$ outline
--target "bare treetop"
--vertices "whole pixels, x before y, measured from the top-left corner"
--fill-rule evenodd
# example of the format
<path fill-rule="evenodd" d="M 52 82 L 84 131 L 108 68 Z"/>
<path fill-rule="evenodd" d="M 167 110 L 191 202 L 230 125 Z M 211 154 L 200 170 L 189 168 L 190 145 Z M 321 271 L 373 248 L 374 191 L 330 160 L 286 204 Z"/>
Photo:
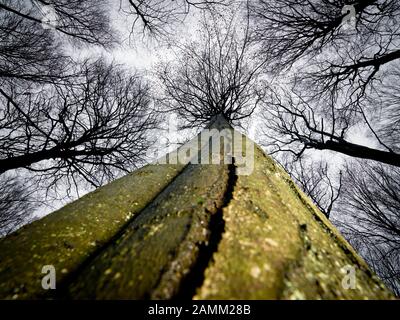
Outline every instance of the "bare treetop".
<path fill-rule="evenodd" d="M 239 17 L 233 13 L 227 16 L 204 15 L 201 30 L 198 35 L 198 39 L 186 42 L 178 47 L 175 53 L 175 59 L 160 66 L 157 74 L 164 87 L 164 94 L 161 101 L 167 111 L 175 111 L 191 126 L 202 126 L 217 114 L 222 114 L 229 122 L 237 122 L 251 115 L 259 103 L 263 91 L 260 85 L 261 63 L 254 58 L 254 50 L 250 43 L 250 38 L 247 20 L 244 27 L 240 28 L 235 25 Z"/>

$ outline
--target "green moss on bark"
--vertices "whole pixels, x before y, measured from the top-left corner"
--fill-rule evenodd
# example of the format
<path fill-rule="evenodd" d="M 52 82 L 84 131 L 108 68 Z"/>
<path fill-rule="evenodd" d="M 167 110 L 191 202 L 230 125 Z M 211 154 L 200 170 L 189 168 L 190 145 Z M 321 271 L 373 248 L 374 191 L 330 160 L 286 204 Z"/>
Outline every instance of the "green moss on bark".
<path fill-rule="evenodd" d="M 195 299 L 390 299 L 391 294 L 334 227 L 292 181 L 286 172 L 256 146 L 254 150 L 254 170 L 248 175 L 234 175 L 233 165 L 149 165 L 91 193 L 40 220 L 29 225 L 0 241 L 0 298 L 19 299 L 27 298 L 138 299 L 148 298 L 165 299 L 176 297 L 191 298 L 196 291 Z M 41 288 L 42 265 L 54 265 L 57 271 L 57 291 L 46 291 Z M 345 266 L 355 267 L 356 285 L 354 289 L 345 289 L 342 284 L 345 275 L 342 271 Z M 230 125 L 220 116 L 209 128 L 231 130 Z M 216 216 L 223 222 L 224 229 L 213 230 L 212 223 Z M 206 248 L 208 256 L 202 255 Z"/>
<path fill-rule="evenodd" d="M 183 168 L 183 165 L 148 165 L 89 194 L 51 214 L 24 227 L 5 238 L 0 240 L 0 298 L 11 299 L 38 298 L 47 293 L 41 286 L 41 279 L 45 275 L 41 273 L 43 265 L 53 265 L 56 270 L 57 284 L 62 282 L 67 276 L 75 270 L 89 257 L 96 252 L 168 185 Z"/>
<path fill-rule="evenodd" d="M 393 297 L 382 283 L 369 269 L 365 263 L 324 216 L 295 185 L 285 171 L 275 164 L 271 158 L 265 155 L 260 148 L 256 147 L 254 171 L 249 176 L 239 175 L 233 195 L 233 199 L 223 212 L 225 223 L 225 232 L 219 245 L 218 251 L 214 254 L 214 262 L 207 268 L 203 285 L 197 292 L 196 299 L 385 299 Z M 342 284 L 345 275 L 342 269 L 347 266 L 354 267 L 356 274 L 356 285 L 354 289 L 345 289 Z"/>
<path fill-rule="evenodd" d="M 227 166 L 211 165 L 190 165 L 186 170 L 148 207 L 131 223 L 121 237 L 107 248 L 81 271 L 68 289 L 71 298 L 121 299 L 170 298 L 176 294 L 179 287 L 179 283 L 188 272 L 196 261 L 200 244 L 208 241 L 210 235 L 208 227 L 211 216 L 217 209 L 221 205 L 227 182 Z M 204 203 L 199 203 L 198 197 L 205 199 Z"/>

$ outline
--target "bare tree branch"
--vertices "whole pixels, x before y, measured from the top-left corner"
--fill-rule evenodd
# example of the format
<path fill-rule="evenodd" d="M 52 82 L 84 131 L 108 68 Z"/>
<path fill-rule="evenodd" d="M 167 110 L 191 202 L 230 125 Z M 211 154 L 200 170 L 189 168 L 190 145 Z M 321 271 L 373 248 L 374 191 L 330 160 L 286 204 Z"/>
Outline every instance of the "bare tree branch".
<path fill-rule="evenodd" d="M 179 47 L 175 62 L 167 63 L 159 67 L 158 74 L 165 91 L 161 101 L 167 111 L 175 111 L 192 126 L 207 124 L 211 118 L 218 114 L 223 114 L 228 121 L 237 122 L 251 115 L 260 101 L 262 93 L 259 83 L 262 64 L 256 60 L 251 60 L 252 54 L 252 49 L 249 43 L 249 31 L 247 27 L 239 31 L 234 25 L 235 19 L 234 15 L 226 18 L 214 15 L 208 15 L 203 19 L 200 40 L 187 43 Z"/>

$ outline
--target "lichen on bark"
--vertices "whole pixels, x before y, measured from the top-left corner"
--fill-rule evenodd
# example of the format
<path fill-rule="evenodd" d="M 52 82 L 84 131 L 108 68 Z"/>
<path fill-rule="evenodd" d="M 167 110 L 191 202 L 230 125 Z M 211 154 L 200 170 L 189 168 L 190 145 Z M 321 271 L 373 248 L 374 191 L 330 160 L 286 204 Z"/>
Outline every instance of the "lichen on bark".
<path fill-rule="evenodd" d="M 225 223 L 225 231 L 213 261 L 206 270 L 204 284 L 197 290 L 196 299 L 383 299 L 392 298 L 391 294 L 340 234 L 293 182 L 285 171 L 260 149 L 256 145 L 254 171 L 248 176 L 243 175 L 238 177 L 232 200 L 223 212 Z M 343 284 L 344 277 L 343 268 L 347 266 L 354 267 L 356 275 L 354 288 L 346 288 Z"/>
<path fill-rule="evenodd" d="M 329 221 L 293 182 L 285 171 L 250 140 L 243 136 L 243 156 L 253 156 L 252 170 L 248 175 L 239 173 L 239 166 L 234 163 L 210 164 L 150 164 L 95 191 L 40 220 L 28 225 L 0 241 L 0 297 L 12 299 L 37 298 L 92 299 L 158 299 L 181 298 L 210 299 L 390 299 L 391 294 Z M 57 272 L 57 290 L 44 291 L 41 286 L 42 265 L 55 265 Z M 353 267 L 356 273 L 355 287 L 347 289 L 343 286 L 343 267 Z M 208 128 L 235 132 L 224 119 L 219 116 Z M 222 142 L 220 152 L 231 152 L 226 159 L 235 155 L 235 142 L 227 149 Z"/>

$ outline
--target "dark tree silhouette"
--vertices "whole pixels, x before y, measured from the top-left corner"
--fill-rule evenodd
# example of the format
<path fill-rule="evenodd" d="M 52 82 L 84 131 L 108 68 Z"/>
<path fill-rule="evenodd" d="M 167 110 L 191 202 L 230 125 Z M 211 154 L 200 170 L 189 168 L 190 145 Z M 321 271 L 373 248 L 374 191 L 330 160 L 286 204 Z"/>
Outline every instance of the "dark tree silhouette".
<path fill-rule="evenodd" d="M 98 45 L 104 47 L 109 47 L 120 42 L 118 33 L 111 27 L 110 18 L 110 6 L 117 5 L 106 1 L 82 0 L 63 0 L 59 1 L 51 0 L 0 0 L 0 79 L 4 81 L 28 80 L 38 82 L 61 81 L 66 74 L 72 62 L 62 49 L 62 43 L 67 42 L 76 47 L 87 45 Z M 206 1 L 152 1 L 120 0 L 120 13 L 133 17 L 132 31 L 144 34 L 149 33 L 158 37 L 169 34 L 176 22 L 181 21 L 188 13 L 189 8 L 210 11 L 228 4 L 227 0 Z M 138 27 L 141 21 L 143 28 Z"/>
<path fill-rule="evenodd" d="M 75 182 L 77 175 L 93 185 L 97 186 L 114 177 L 114 170 L 127 172 L 142 162 L 148 143 L 146 135 L 149 129 L 155 128 L 156 121 L 149 108 L 148 86 L 136 75 L 128 75 L 115 65 L 107 65 L 100 61 L 84 64 L 77 73 L 82 74 L 72 83 L 52 86 L 37 92 L 19 91 L 15 90 L 10 94 L 0 87 L 2 109 L 0 120 L 0 163 L 1 173 L 11 169 L 24 168 L 46 176 L 53 182 L 65 176 Z"/>
<path fill-rule="evenodd" d="M 31 0 L 27 1 L 15 0 L 2 0 L 0 4 L 1 14 L 21 24 L 26 25 L 30 24 L 32 28 L 41 29 L 47 29 L 46 24 L 49 29 L 54 29 L 59 33 L 65 35 L 69 40 L 76 41 L 81 41 L 85 43 L 92 44 L 108 45 L 114 42 L 112 31 L 110 27 L 107 3 L 103 2 L 88 0 L 83 1 L 77 0 L 45 0 Z"/>
<path fill-rule="evenodd" d="M 3 236 L 16 229 L 23 223 L 28 222 L 31 217 L 32 211 L 38 203 L 37 199 L 34 198 L 32 189 L 14 176 L 2 175 L 0 177 L 0 236 Z"/>
<path fill-rule="evenodd" d="M 386 150 L 378 147 L 373 148 L 351 142 L 347 139 L 352 123 L 351 119 L 336 117 L 335 108 L 332 104 L 330 109 L 326 106 L 327 111 L 319 110 L 318 101 L 306 100 L 299 94 L 285 90 L 281 88 L 271 87 L 266 103 L 268 107 L 265 110 L 263 114 L 267 129 L 264 130 L 264 134 L 268 139 L 272 154 L 283 151 L 290 152 L 297 158 L 301 157 L 306 149 L 327 150 L 338 152 L 352 157 L 368 159 L 400 167 L 400 154 L 396 152 L 398 142 L 388 138 L 386 144 L 377 136 L 381 144 L 385 146 Z M 386 109 L 385 113 L 381 113 L 381 117 L 387 116 L 387 119 L 378 119 L 381 123 L 385 123 L 385 128 L 381 130 L 384 137 L 390 137 L 392 132 L 396 132 L 397 123 L 388 123 L 391 116 Z"/>
<path fill-rule="evenodd" d="M 233 12 L 227 17 L 215 15 L 205 15 L 202 21 L 202 26 L 198 40 L 185 43 L 176 49 L 176 57 L 172 62 L 166 63 L 159 67 L 157 74 L 164 88 L 164 95 L 161 101 L 167 111 L 174 111 L 191 126 L 202 126 L 209 122 L 211 118 L 218 114 L 223 114 L 228 121 L 237 122 L 251 115 L 260 101 L 262 94 L 260 83 L 260 74 L 262 63 L 252 59 L 253 49 L 250 45 L 248 25 L 241 29 L 235 27 L 234 21 L 238 19 Z"/>
<path fill-rule="evenodd" d="M 300 158 L 298 161 L 287 161 L 283 163 L 284 168 L 303 190 L 307 196 L 311 198 L 324 215 L 328 218 L 333 210 L 335 203 L 337 203 L 342 191 L 342 173 L 340 170 L 337 182 L 334 174 L 330 173 L 328 169 L 328 163 L 324 162 L 316 162 Z"/>
<path fill-rule="evenodd" d="M 104 62 L 74 61 L 65 50 L 66 43 L 75 49 L 92 46 L 111 47 L 119 42 L 116 32 L 111 28 L 109 3 L 89 0 L 82 1 L 74 0 L 49 1 L 35 0 L 22 1 L 0 0 L 0 175 L 5 178 L 4 172 L 17 169 L 17 175 L 27 175 L 38 184 L 37 189 L 61 189 L 63 193 L 82 188 L 82 181 L 96 187 L 122 172 L 126 172 L 142 163 L 148 143 L 148 130 L 155 127 L 156 121 L 149 107 L 148 85 L 136 74 L 129 74 L 114 64 L 109 65 Z M 26 199 L 24 191 L 17 182 L 4 183 L 3 191 L 9 187 L 10 197 L 21 197 L 21 209 L 10 207 L 16 213 L 4 216 L 10 217 L 10 224 L 15 225 L 17 220 L 30 210 L 22 204 Z M 26 201 L 27 206 L 33 203 Z"/>
<path fill-rule="evenodd" d="M 280 70 L 289 68 L 302 57 L 316 57 L 323 50 L 330 48 L 335 48 L 337 55 L 344 43 L 355 40 L 353 32 L 346 32 L 342 19 L 350 13 L 346 6 L 354 6 L 355 15 L 355 29 L 359 38 L 358 40 L 376 44 L 380 41 L 381 47 L 378 47 L 378 56 L 371 53 L 370 58 L 361 55 L 355 58 L 357 62 L 347 71 L 356 71 L 357 67 L 364 68 L 371 65 L 372 60 L 383 63 L 394 58 L 396 54 L 392 52 L 390 48 L 396 40 L 386 32 L 396 30 L 393 25 L 400 10 L 400 3 L 390 0 L 365 0 L 361 1 L 331 0 L 314 1 L 310 0 L 303 1 L 299 0 L 279 0 L 275 1 L 263 0 L 258 0 L 250 3 L 250 13 L 255 31 L 254 39 L 262 44 L 262 52 L 273 64 L 274 69 Z M 382 36 L 380 40 L 374 39 L 376 35 Z M 354 55 L 346 57 L 353 60 Z M 349 66 L 339 65 L 344 69 Z"/>
<path fill-rule="evenodd" d="M 18 9 L 22 11 L 24 7 L 22 1 L 18 2 L 12 2 L 15 10 L 11 11 L 3 8 L 11 4 L 11 1 L 3 1 L 0 5 L 0 68 L 0 86 L 2 87 L 6 84 L 13 86 L 21 85 L 26 82 L 45 83 L 62 80 L 66 70 L 72 61 L 60 52 L 60 43 L 54 40 L 54 36 L 51 30 L 42 28 L 39 22 L 28 19 L 21 16 L 14 12 Z"/>
<path fill-rule="evenodd" d="M 396 168 L 389 168 L 364 161 L 358 164 L 353 163 L 346 172 L 340 206 L 339 225 L 342 231 L 354 246 L 358 248 L 372 267 L 388 285 L 396 295 L 400 295 L 400 200 L 399 196 L 400 188 L 400 170 Z M 342 219 L 342 214 L 347 219 Z"/>
<path fill-rule="evenodd" d="M 73 61 L 63 52 L 62 47 L 63 42 L 67 41 L 75 46 L 84 45 L 93 45 L 110 46 L 114 41 L 114 36 L 109 24 L 109 16 L 106 12 L 105 5 L 97 1 L 69 1 L 65 0 L 59 1 L 17 1 L 1 0 L 0 5 L 0 81 L 20 85 L 22 80 L 38 83 L 49 82 L 61 82 L 67 75 Z M 51 19 L 46 17 L 49 13 L 46 9 L 50 11 Z"/>
<path fill-rule="evenodd" d="M 376 91 L 383 90 L 382 82 L 390 76 L 391 83 L 398 83 L 398 75 L 390 71 L 399 65 L 398 36 L 398 21 L 397 17 L 400 12 L 400 4 L 395 1 L 314 1 L 280 0 L 276 1 L 265 1 L 261 0 L 251 4 L 250 14 L 253 18 L 254 35 L 253 40 L 260 45 L 260 54 L 268 62 L 266 66 L 277 74 L 284 70 L 286 87 L 278 88 L 271 86 L 272 93 L 264 104 L 277 119 L 271 127 L 279 129 L 279 138 L 275 140 L 275 146 L 293 146 L 297 155 L 301 155 L 305 149 L 325 149 L 343 153 L 350 156 L 370 159 L 398 166 L 400 156 L 396 152 L 396 146 L 386 143 L 378 124 L 390 122 L 388 118 L 377 119 L 377 115 L 383 117 L 388 114 L 376 98 Z M 348 138 L 348 133 L 356 126 L 365 126 L 375 141 L 369 146 L 354 144 Z M 353 5 L 355 12 L 355 29 L 346 30 L 343 20 L 347 13 L 343 11 L 346 5 Z"/>
<path fill-rule="evenodd" d="M 400 152 L 400 147 L 399 143 L 400 139 L 400 110 L 399 106 L 400 100 L 400 82 L 397 80 L 400 79 L 400 65 L 396 65 L 386 72 L 384 77 L 380 86 L 370 93 L 363 103 L 362 105 L 366 110 L 369 106 L 372 110 L 370 118 L 370 122 L 375 129 L 373 133 L 374 137 L 378 140 L 379 138 L 379 144 L 387 150 L 398 153 Z"/>

